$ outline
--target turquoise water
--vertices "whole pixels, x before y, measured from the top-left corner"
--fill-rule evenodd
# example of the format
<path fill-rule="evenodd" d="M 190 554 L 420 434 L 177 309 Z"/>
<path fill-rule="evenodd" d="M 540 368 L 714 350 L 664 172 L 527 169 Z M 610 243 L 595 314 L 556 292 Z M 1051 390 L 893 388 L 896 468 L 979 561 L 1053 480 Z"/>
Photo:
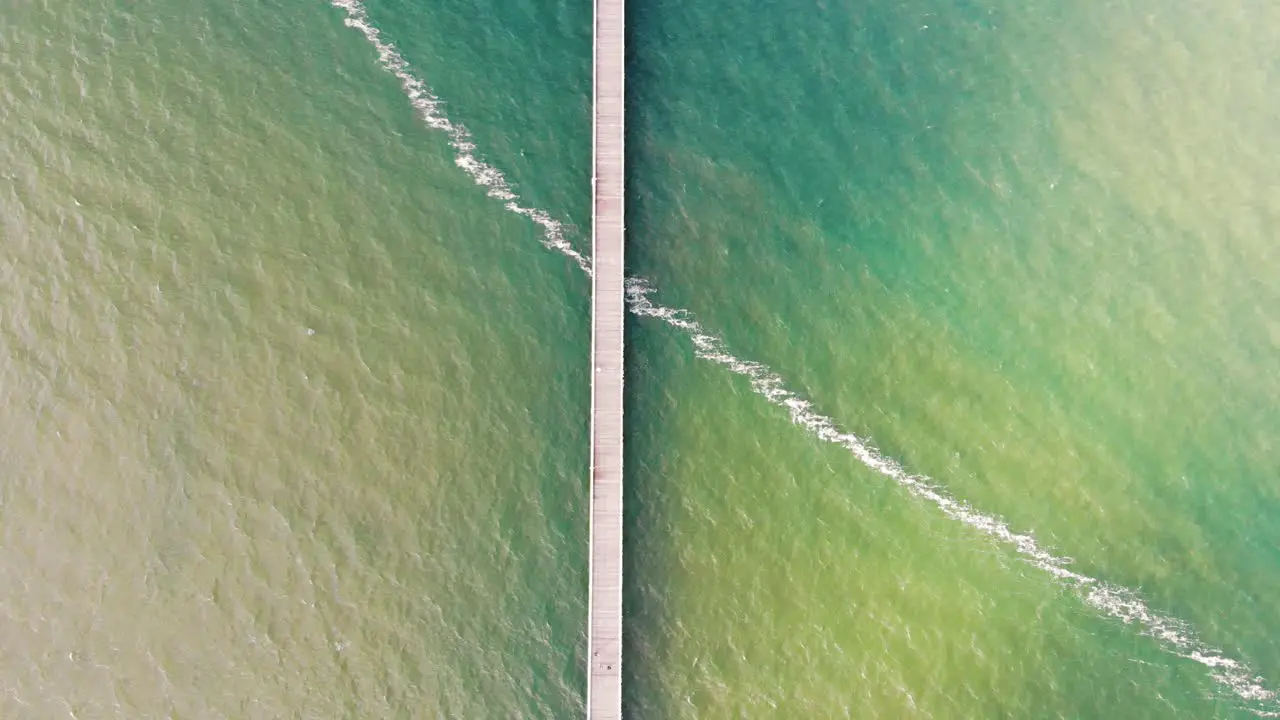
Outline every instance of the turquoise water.
<path fill-rule="evenodd" d="M 633 289 L 629 344 L 627 713 L 640 717 L 1246 717 L 1280 710 L 1276 460 L 1276 257 L 1266 233 L 1275 212 L 1273 10 L 1260 4 L 840 3 L 657 3 L 631 9 L 629 242 Z M 589 248 L 590 6 L 534 3 L 178 3 L 17 5 L 0 31 L 0 267 L 9 295 L 0 324 L 4 582 L 1 715 L 35 717 L 567 717 L 583 710 L 588 279 L 575 260 Z"/>

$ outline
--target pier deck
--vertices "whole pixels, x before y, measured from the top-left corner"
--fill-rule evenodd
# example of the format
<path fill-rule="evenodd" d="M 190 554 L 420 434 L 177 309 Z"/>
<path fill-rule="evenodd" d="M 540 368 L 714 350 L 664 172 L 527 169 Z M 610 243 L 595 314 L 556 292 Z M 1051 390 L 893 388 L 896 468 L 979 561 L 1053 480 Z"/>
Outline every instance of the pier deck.
<path fill-rule="evenodd" d="M 591 464 L 587 720 L 615 720 L 621 717 L 622 594 L 623 367 L 624 277 L 624 0 L 594 0 L 593 221 Z"/>

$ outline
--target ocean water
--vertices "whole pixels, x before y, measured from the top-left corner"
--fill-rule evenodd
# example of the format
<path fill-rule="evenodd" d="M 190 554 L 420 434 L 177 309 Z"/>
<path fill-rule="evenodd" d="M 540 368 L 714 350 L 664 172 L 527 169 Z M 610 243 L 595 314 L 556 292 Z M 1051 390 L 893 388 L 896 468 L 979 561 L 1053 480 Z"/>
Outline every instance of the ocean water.
<path fill-rule="evenodd" d="M 365 41 L 328 4 L 165 3 L 19 5 L 4 12 L 1 252 L 5 297 L 0 339 L 3 492 L 0 716 L 19 718 L 189 718 L 570 716 L 581 707 L 585 513 L 587 281 L 540 246 L 528 221 L 499 211 L 455 166 L 444 139 L 424 129 Z"/>
<path fill-rule="evenodd" d="M 1280 317 L 1269 228 L 1280 207 L 1275 156 L 1277 11 L 1263 3 L 833 2 L 660 2 L 632 5 L 629 72 L 630 268 L 626 710 L 633 717 L 1249 717 L 1280 712 L 1280 487 L 1275 480 Z M 0 26 L 0 369 L 1 716 L 24 717 L 571 717 L 582 713 L 585 600 L 587 354 L 591 7 L 580 3 L 250 2 L 19 3 Z"/>

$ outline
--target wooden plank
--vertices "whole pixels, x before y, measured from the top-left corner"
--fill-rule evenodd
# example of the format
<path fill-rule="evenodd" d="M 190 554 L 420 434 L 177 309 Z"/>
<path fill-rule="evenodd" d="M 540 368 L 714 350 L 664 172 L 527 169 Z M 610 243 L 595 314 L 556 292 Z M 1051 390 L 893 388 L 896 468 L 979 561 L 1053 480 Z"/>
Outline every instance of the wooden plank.
<path fill-rule="evenodd" d="M 587 720 L 618 720 L 621 716 L 622 609 L 623 355 L 624 287 L 624 0 L 594 0 L 593 197 L 592 378 L 591 437 L 590 559 Z"/>

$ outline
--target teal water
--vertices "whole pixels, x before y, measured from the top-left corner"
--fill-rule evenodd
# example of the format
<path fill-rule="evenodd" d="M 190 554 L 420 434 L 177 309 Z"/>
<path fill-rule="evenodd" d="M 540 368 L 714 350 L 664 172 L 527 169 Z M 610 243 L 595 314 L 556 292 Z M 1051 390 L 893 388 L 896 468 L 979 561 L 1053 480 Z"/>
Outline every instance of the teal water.
<path fill-rule="evenodd" d="M 1277 323 L 1269 223 L 1278 206 L 1272 167 L 1274 9 L 1248 2 L 1172 6 L 1140 1 L 1071 9 L 1048 3 L 654 3 L 632 9 L 629 122 L 632 298 L 629 344 L 627 711 L 637 717 L 1245 717 L 1279 711 L 1280 637 L 1275 418 Z M 128 5 L 17 5 L 0 31 L 0 261 L 9 297 L 0 324 L 3 407 L 3 715 L 22 717 L 563 717 L 580 714 L 584 687 L 587 280 L 574 259 L 589 245 L 590 6 L 551 3 L 175 3 L 162 0 Z"/>

